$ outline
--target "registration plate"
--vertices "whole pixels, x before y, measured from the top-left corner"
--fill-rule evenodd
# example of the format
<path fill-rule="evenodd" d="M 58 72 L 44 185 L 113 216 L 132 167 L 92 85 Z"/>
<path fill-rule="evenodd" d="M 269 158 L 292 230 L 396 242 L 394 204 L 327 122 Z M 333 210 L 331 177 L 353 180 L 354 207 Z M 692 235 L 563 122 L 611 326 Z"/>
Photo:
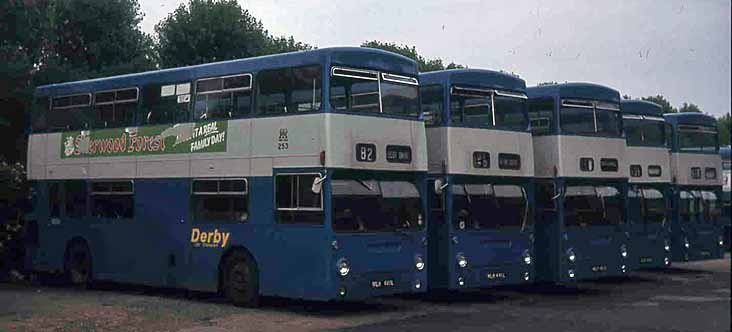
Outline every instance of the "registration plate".
<path fill-rule="evenodd" d="M 491 280 L 500 279 L 505 279 L 507 278 L 507 274 L 504 272 L 488 272 L 487 275 L 487 279 Z"/>
<path fill-rule="evenodd" d="M 384 280 L 372 280 L 371 283 L 371 287 L 373 288 L 377 288 L 394 287 L 395 283 L 393 279 L 386 279 Z"/>
<path fill-rule="evenodd" d="M 653 262 L 653 258 L 649 257 L 643 257 L 640 259 L 640 263 L 642 264 L 646 264 L 651 263 Z"/>
<path fill-rule="evenodd" d="M 606 272 L 607 270 L 607 266 L 603 265 L 596 265 L 598 266 L 593 266 L 592 269 L 593 272 Z"/>

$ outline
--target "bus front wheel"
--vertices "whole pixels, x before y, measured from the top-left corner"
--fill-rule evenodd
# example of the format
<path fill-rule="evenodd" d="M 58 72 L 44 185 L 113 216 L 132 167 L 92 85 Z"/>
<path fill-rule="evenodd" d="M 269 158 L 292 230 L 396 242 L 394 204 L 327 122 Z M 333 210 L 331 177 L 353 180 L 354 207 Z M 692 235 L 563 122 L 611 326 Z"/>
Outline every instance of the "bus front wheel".
<path fill-rule="evenodd" d="M 258 270 L 256 264 L 250 256 L 242 252 L 237 251 L 232 253 L 226 258 L 224 270 L 223 283 L 223 290 L 226 297 L 236 306 L 251 307 L 257 307 L 259 299 L 259 289 Z"/>
<path fill-rule="evenodd" d="M 76 287 L 85 288 L 90 284 L 92 273 L 92 265 L 91 254 L 89 249 L 85 242 L 81 241 L 74 241 L 69 246 L 66 253 L 64 269 L 65 275 L 67 282 Z"/>

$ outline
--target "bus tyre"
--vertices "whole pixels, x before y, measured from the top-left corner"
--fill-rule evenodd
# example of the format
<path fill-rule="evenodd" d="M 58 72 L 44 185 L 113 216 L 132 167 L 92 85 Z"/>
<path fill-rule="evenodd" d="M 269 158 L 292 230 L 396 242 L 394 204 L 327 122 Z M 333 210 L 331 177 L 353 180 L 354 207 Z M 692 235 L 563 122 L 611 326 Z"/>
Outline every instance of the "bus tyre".
<path fill-rule="evenodd" d="M 258 270 L 254 261 L 249 255 L 241 252 L 234 252 L 226 258 L 224 269 L 223 282 L 222 290 L 227 299 L 237 306 L 250 307 L 254 307 L 258 306 L 259 298 L 259 289 Z"/>
<path fill-rule="evenodd" d="M 85 242 L 79 241 L 72 242 L 67 250 L 65 258 L 64 271 L 66 281 L 73 286 L 80 288 L 86 288 L 91 284 L 92 268 L 91 253 Z"/>

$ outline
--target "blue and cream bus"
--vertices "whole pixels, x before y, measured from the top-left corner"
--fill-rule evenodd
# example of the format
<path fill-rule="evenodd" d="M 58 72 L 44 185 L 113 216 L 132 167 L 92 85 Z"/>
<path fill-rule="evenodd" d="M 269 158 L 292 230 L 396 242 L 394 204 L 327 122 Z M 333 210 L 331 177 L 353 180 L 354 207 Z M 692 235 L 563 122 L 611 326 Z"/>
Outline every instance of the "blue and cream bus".
<path fill-rule="evenodd" d="M 29 178 L 34 182 L 39 244 L 33 263 L 36 270 L 64 272 L 70 282 L 81 285 L 100 280 L 207 291 L 220 291 L 238 305 L 256 305 L 259 295 L 324 300 L 351 300 L 386 294 L 424 291 L 427 285 L 426 188 L 427 157 L 425 131 L 419 108 L 417 63 L 393 53 L 363 48 L 329 48 L 310 51 L 245 59 L 38 87 L 35 93 L 35 105 L 28 151 Z"/>
<path fill-rule="evenodd" d="M 731 152 L 731 148 L 730 145 L 720 148 L 720 155 L 722 159 L 722 177 L 723 181 L 722 196 L 721 203 L 722 201 L 722 213 L 724 246 L 728 250 L 730 250 L 730 224 L 732 221 L 732 202 L 731 195 L 732 181 L 731 160 L 730 156 Z"/>
<path fill-rule="evenodd" d="M 625 158 L 625 139 L 622 133 L 622 119 L 620 111 L 620 97 L 618 91 L 604 86 L 586 83 L 544 84 L 528 88 L 529 112 L 532 133 L 536 179 L 536 207 L 535 238 L 537 279 L 544 282 L 563 282 L 575 280 L 624 275 L 630 268 L 628 260 L 630 240 L 626 222 L 627 168 Z"/>
<path fill-rule="evenodd" d="M 670 141 L 670 129 L 664 120 L 662 108 L 655 103 L 639 100 L 622 100 L 621 106 L 625 136 L 627 143 L 625 157 L 628 165 L 629 189 L 627 193 L 628 213 L 628 224 L 632 241 L 628 244 L 631 268 L 662 268 L 670 265 L 671 261 L 670 244 L 670 228 L 672 215 L 671 204 L 672 195 L 669 145 Z"/>
<path fill-rule="evenodd" d="M 670 124 L 673 132 L 671 148 L 671 165 L 674 194 L 674 214 L 672 222 L 672 235 L 671 252 L 674 261 L 687 261 L 719 258 L 723 253 L 723 244 L 721 212 L 721 201 L 722 183 L 720 170 L 721 166 L 716 120 L 711 116 L 700 113 L 675 113 L 664 115 L 666 122 Z"/>
<path fill-rule="evenodd" d="M 533 244 L 533 216 L 530 204 L 532 200 L 533 154 L 526 110 L 525 82 L 516 76 L 501 72 L 471 69 L 458 69 L 420 74 L 422 107 L 427 129 L 429 184 L 429 273 L 430 287 L 436 289 L 460 289 L 486 287 L 505 284 L 524 284 L 534 281 Z"/>

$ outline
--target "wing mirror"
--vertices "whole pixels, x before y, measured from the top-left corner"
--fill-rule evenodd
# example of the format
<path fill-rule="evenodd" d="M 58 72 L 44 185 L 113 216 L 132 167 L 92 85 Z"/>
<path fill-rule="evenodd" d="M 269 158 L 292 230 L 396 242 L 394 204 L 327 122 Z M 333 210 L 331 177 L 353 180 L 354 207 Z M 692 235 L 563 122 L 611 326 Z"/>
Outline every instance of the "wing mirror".
<path fill-rule="evenodd" d="M 436 179 L 434 182 L 434 192 L 439 195 L 443 193 L 445 188 L 448 186 L 448 182 L 442 179 Z"/>
<path fill-rule="evenodd" d="M 311 187 L 311 191 L 315 194 L 320 194 L 322 190 L 322 185 L 325 180 L 327 177 L 327 175 L 320 175 L 314 179 Z"/>

